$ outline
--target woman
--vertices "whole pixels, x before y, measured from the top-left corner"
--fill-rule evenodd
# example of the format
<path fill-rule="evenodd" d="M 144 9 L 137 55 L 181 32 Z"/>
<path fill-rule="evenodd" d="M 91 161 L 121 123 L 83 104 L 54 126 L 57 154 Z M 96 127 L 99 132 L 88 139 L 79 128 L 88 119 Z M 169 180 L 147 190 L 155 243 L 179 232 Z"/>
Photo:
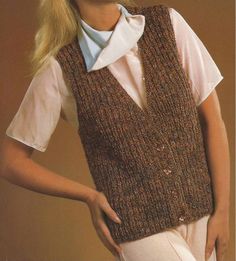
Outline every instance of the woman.
<path fill-rule="evenodd" d="M 34 78 L 17 113 L 6 132 L 6 136 L 2 149 L 1 175 L 11 182 L 29 189 L 46 194 L 78 200 L 86 203 L 89 208 L 94 226 L 104 245 L 120 260 L 128 261 L 155 260 L 205 260 L 205 259 L 221 261 L 225 252 L 229 236 L 229 157 L 225 126 L 220 114 L 220 109 L 215 87 L 223 78 L 206 49 L 179 14 L 172 8 L 161 5 L 145 8 L 120 5 L 115 1 L 63 0 L 41 1 L 41 26 L 36 36 L 36 49 L 33 56 L 32 65 Z M 93 189 L 60 176 L 34 162 L 30 157 L 34 148 L 44 152 L 60 116 L 78 128 L 96 187 Z M 211 172 L 212 184 L 206 162 L 206 154 Z M 207 150 L 203 150 L 202 137 Z M 214 189 L 214 203 L 212 196 Z"/>

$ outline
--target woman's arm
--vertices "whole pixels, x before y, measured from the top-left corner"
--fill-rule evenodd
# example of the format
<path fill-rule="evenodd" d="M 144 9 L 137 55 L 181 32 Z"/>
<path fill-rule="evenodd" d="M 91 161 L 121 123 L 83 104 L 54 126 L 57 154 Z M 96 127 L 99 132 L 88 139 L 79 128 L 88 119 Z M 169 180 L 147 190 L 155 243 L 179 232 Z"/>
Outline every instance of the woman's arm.
<path fill-rule="evenodd" d="M 31 159 L 32 154 L 34 149 L 18 141 L 7 136 L 5 136 L 1 149 L 1 171 L 0 175 L 7 180 L 12 183 L 23 187 L 31 190 L 37 192 L 54 196 L 62 197 L 81 201 L 86 203 L 88 199 L 95 191 L 95 190 L 59 175 L 40 165 Z"/>
<path fill-rule="evenodd" d="M 102 213 L 104 212 L 110 219 L 117 223 L 121 222 L 115 211 L 111 207 L 103 193 L 59 175 L 40 165 L 33 161 L 31 158 L 34 148 L 26 145 L 23 143 L 11 138 L 6 135 L 1 146 L 0 165 L 0 176 L 12 183 L 36 192 L 81 201 L 87 204 L 91 214 L 92 221 L 98 235 L 103 243 L 112 254 L 119 256 L 121 249 L 112 238 L 107 226 L 104 221 Z"/>
<path fill-rule="evenodd" d="M 201 103 L 198 107 L 199 114 L 203 132 L 209 168 L 212 178 L 215 203 L 215 208 L 212 219 L 209 223 L 208 228 L 208 237 L 206 249 L 209 249 L 210 255 L 214 247 L 216 239 L 217 256 L 218 256 L 217 260 L 221 261 L 229 240 L 229 220 L 230 194 L 230 162 L 229 147 L 226 129 L 221 113 L 220 106 L 217 94 L 215 90 L 213 90 L 206 100 Z"/>

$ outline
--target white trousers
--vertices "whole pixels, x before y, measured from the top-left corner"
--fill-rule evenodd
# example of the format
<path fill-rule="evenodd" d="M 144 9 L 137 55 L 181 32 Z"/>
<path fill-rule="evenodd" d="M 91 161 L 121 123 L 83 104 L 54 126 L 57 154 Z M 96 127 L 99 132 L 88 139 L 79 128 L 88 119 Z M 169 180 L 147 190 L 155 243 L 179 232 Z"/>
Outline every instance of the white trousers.
<path fill-rule="evenodd" d="M 121 243 L 120 245 L 123 251 L 119 258 L 117 256 L 114 261 L 205 261 L 205 251 L 207 231 L 207 223 L 210 216 L 211 215 L 207 215 L 198 220 L 188 224 L 181 224 L 180 226 L 163 231 L 158 233 L 138 240 L 127 242 Z M 214 248 L 213 252 L 207 261 L 217 261 L 216 256 L 216 249 Z"/>

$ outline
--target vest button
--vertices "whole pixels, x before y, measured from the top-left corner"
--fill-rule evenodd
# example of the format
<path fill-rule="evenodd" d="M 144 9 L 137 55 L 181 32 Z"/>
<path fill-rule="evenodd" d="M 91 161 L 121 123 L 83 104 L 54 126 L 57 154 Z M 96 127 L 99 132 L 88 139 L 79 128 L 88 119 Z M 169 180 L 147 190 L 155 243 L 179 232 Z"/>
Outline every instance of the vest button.
<path fill-rule="evenodd" d="M 171 171 L 170 169 L 169 169 L 165 169 L 163 170 L 167 175 L 172 172 Z"/>
<path fill-rule="evenodd" d="M 174 190 L 171 191 L 172 196 L 176 199 L 178 198 L 177 192 Z"/>
<path fill-rule="evenodd" d="M 179 219 L 179 221 L 183 222 L 184 220 L 184 216 L 180 216 Z"/>

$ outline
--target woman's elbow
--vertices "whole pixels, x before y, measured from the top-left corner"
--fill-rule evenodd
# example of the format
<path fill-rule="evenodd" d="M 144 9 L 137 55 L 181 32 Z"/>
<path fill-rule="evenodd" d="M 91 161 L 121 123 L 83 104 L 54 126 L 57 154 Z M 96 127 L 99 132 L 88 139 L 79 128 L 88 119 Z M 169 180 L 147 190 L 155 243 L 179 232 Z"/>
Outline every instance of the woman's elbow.
<path fill-rule="evenodd" d="M 34 149 L 28 146 L 23 143 L 16 140 L 6 135 L 5 136 L 1 145 L 0 152 L 0 176 L 3 178 L 8 179 L 8 177 L 15 171 L 12 171 L 17 161 L 22 160 L 29 159 L 31 156 Z"/>

